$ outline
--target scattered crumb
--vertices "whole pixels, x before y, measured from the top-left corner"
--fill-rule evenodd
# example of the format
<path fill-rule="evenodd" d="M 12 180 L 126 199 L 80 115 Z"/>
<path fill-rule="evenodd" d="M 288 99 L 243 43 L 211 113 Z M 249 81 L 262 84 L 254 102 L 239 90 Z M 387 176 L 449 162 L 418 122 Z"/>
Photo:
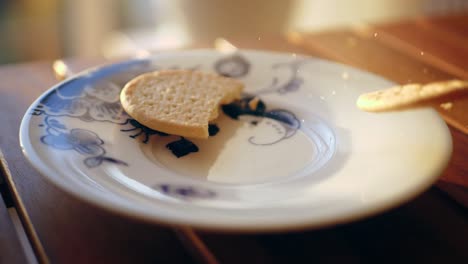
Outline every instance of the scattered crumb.
<path fill-rule="evenodd" d="M 254 98 L 248 102 L 249 107 L 251 110 L 255 110 L 256 109 L 258 104 L 260 100 L 258 97 L 256 97 Z"/>
<path fill-rule="evenodd" d="M 452 109 L 453 105 L 453 103 L 451 102 L 448 102 L 440 104 L 440 107 L 443 109 L 448 111 Z"/>

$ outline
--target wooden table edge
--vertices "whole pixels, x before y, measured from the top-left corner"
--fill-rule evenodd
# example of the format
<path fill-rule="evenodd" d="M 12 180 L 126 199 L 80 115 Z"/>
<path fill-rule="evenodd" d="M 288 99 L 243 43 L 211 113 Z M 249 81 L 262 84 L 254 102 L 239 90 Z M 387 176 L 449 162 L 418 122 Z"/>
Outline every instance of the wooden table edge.
<path fill-rule="evenodd" d="M 5 181 L 7 185 L 9 193 L 13 202 L 13 205 L 17 211 L 20 220 L 22 224 L 26 234 L 27 238 L 28 238 L 34 253 L 39 263 L 50 263 L 49 259 L 42 244 L 29 216 L 27 212 L 26 208 L 16 187 L 10 170 L 7 162 L 5 158 L 2 150 L 0 148 L 0 173 L 4 175 Z"/>

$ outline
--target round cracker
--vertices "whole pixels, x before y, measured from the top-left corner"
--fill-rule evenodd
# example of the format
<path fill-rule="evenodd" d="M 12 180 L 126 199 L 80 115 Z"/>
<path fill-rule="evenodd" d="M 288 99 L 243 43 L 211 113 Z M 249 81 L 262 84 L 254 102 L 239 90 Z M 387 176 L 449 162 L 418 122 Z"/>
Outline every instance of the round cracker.
<path fill-rule="evenodd" d="M 209 138 L 209 122 L 218 116 L 218 109 L 221 104 L 227 104 L 240 97 L 244 86 L 240 81 L 211 73 L 188 70 L 161 70 L 140 75 L 129 81 L 122 90 L 120 96 L 121 105 L 127 114 L 143 125 L 154 130 L 170 134 L 193 138 Z"/>

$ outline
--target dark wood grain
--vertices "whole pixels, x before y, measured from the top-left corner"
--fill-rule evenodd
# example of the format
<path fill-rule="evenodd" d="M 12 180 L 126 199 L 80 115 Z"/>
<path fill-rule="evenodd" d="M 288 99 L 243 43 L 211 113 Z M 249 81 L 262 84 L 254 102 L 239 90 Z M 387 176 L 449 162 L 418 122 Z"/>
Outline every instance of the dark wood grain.
<path fill-rule="evenodd" d="M 460 78 L 468 79 L 468 62 L 465 57 L 468 57 L 468 45 L 460 45 L 466 43 L 467 37 L 447 30 L 441 20 L 427 20 L 410 21 L 385 25 L 379 25 L 377 30 L 395 39 L 405 43 L 406 47 L 400 50 L 408 52 L 408 55 L 445 69 L 449 71 L 451 74 Z M 455 31 L 459 31 L 459 28 L 452 25 Z"/>
<path fill-rule="evenodd" d="M 309 35 L 304 35 L 300 44 L 309 50 L 307 52 L 316 53 L 323 57 L 359 68 L 385 77 L 398 83 L 421 82 L 428 82 L 447 79 L 452 76 L 448 73 L 443 71 L 429 64 L 414 59 L 399 50 L 381 43 L 381 36 L 375 35 L 376 31 L 370 27 L 364 27 L 351 30 L 341 30 L 325 32 Z M 381 89 L 387 87 L 376 87 L 376 89 Z"/>
<path fill-rule="evenodd" d="M 327 229 L 313 231 L 278 234 L 250 235 L 234 235 L 210 233 L 199 233 L 209 246 L 214 250 L 222 263 L 251 263 L 278 263 L 416 263 L 462 263 L 468 259 L 468 253 L 466 246 L 468 231 L 466 210 L 457 204 L 451 203 L 450 199 L 442 192 L 433 188 L 408 204 L 375 217 L 349 224 Z"/>
<path fill-rule="evenodd" d="M 422 18 L 418 20 L 376 26 L 371 28 L 380 36 L 378 38 L 383 45 L 393 48 L 413 59 L 438 68 L 445 72 L 450 74 L 452 78 L 468 79 L 468 44 L 467 46 L 468 36 L 464 33 L 467 29 L 468 13 L 452 17 L 448 19 L 443 17 L 427 18 Z M 453 107 L 448 111 L 440 109 L 440 112 L 449 123 L 466 134 L 468 134 L 468 115 L 465 113 L 468 108 L 468 97 L 465 96 L 453 101 Z M 464 17 L 465 23 L 460 23 Z"/>
<path fill-rule="evenodd" d="M 22 248 L 10 217 L 4 202 L 4 200 L 0 195 L 0 263 L 27 263 L 27 258 L 26 260 L 25 254 Z M 4 184 L 1 179 L 0 180 L 0 184 Z"/>
<path fill-rule="evenodd" d="M 425 25 L 423 26 L 435 28 L 446 32 L 449 34 L 456 35 L 461 38 L 468 39 L 468 28 L 466 18 L 468 15 L 466 11 L 458 14 L 453 14 L 449 16 L 431 17 L 421 17 L 417 22 Z"/>

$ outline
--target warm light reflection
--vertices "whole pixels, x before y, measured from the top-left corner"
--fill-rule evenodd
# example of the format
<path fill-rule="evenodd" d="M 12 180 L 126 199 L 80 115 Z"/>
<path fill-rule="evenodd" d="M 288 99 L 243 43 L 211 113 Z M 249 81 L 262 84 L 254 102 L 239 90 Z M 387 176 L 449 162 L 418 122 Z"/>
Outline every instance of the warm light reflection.
<path fill-rule="evenodd" d="M 349 78 L 349 74 L 347 72 L 343 72 L 341 76 L 343 78 L 341 79 L 348 80 Z"/>
<path fill-rule="evenodd" d="M 291 31 L 292 32 L 288 32 L 286 35 L 287 40 L 293 44 L 299 44 L 303 42 L 303 38 L 301 34 L 300 33 Z"/>
<path fill-rule="evenodd" d="M 239 49 L 227 40 L 223 38 L 216 38 L 214 42 L 214 48 L 219 51 L 225 53 L 233 53 L 237 51 Z"/>
<path fill-rule="evenodd" d="M 354 29 L 352 30 L 360 36 L 368 38 L 371 37 L 377 37 L 378 35 L 378 33 L 374 31 L 372 27 L 369 25 L 365 23 L 355 23 L 352 28 Z"/>
<path fill-rule="evenodd" d="M 144 59 L 150 57 L 151 53 L 148 50 L 140 49 L 138 50 L 137 50 L 135 54 L 135 58 L 140 59 Z"/>
<path fill-rule="evenodd" d="M 63 80 L 67 78 L 69 71 L 68 66 L 61 60 L 58 60 L 54 61 L 52 66 L 55 76 L 57 80 Z"/>

